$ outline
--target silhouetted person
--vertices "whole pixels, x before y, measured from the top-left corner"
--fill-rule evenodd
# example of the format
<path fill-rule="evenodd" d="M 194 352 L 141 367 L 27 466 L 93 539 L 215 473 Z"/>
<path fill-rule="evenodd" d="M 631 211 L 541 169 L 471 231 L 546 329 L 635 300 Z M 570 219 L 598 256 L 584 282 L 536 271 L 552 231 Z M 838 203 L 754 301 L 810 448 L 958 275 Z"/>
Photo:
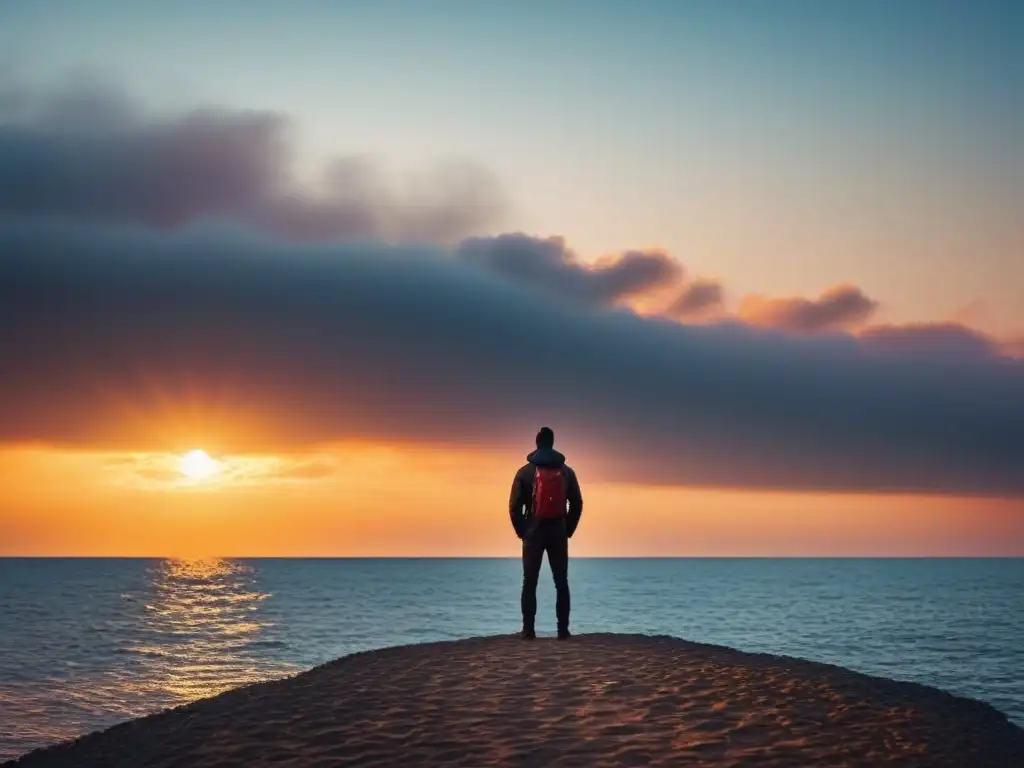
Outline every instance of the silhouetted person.
<path fill-rule="evenodd" d="M 556 606 L 558 638 L 569 639 L 570 592 L 568 582 L 568 539 L 572 537 L 580 521 L 583 503 L 580 487 L 575 472 L 566 464 L 564 455 L 554 449 L 554 432 L 544 426 L 536 436 L 536 450 L 527 456 L 528 463 L 518 471 L 513 482 L 510 497 L 510 518 L 517 536 L 522 540 L 523 562 L 523 581 L 521 603 L 523 621 L 522 638 L 535 639 L 536 591 L 540 569 L 546 551 L 557 593 Z"/>

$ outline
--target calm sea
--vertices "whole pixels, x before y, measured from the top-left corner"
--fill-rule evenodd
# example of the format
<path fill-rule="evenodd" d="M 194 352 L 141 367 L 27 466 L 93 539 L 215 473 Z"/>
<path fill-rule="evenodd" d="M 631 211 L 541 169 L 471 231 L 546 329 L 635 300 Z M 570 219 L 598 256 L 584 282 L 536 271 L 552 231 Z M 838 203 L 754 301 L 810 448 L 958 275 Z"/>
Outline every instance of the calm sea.
<path fill-rule="evenodd" d="M 517 560 L 242 560 L 0 559 L 0 761 L 40 746 L 253 681 L 287 675 L 354 651 L 405 643 L 511 632 L 519 629 L 518 594 L 521 569 Z M 577 559 L 571 565 L 574 630 L 661 633 L 748 650 L 786 654 L 843 665 L 864 672 L 925 683 L 985 700 L 1024 725 L 1024 560 Z M 554 630 L 553 587 L 546 577 L 540 588 L 539 630 Z"/>

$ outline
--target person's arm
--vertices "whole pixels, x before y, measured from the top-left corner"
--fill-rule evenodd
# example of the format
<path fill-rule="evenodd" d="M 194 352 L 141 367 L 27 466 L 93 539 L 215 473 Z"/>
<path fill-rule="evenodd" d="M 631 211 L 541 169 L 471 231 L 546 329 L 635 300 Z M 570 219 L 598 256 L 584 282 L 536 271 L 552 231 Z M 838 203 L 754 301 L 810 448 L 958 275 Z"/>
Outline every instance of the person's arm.
<path fill-rule="evenodd" d="M 580 486 L 575 471 L 569 468 L 567 475 L 567 497 L 568 503 L 567 534 L 570 538 L 574 533 L 579 524 L 583 508 L 583 500 Z"/>
<path fill-rule="evenodd" d="M 510 519 L 514 530 L 518 538 L 523 539 L 523 526 L 524 522 L 523 509 L 525 502 L 523 495 L 523 484 L 518 471 L 513 481 L 510 494 L 509 509 Z"/>

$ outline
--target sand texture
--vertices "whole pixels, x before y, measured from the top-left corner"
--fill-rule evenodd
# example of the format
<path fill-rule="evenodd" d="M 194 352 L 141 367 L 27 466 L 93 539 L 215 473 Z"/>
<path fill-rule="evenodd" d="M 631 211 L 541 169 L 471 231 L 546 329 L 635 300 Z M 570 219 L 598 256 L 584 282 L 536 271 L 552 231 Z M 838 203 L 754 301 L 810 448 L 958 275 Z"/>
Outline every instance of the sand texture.
<path fill-rule="evenodd" d="M 787 658 L 751 654 L 664 637 L 583 634 L 565 642 L 498 637 L 408 646 L 352 655 L 286 680 L 253 685 L 32 753 L 5 765 L 23 768 L 102 768 L 260 766 L 644 766 L 1003 766 L 1024 767 L 1024 731 L 988 705 L 919 685 L 866 676 L 840 668 Z"/>

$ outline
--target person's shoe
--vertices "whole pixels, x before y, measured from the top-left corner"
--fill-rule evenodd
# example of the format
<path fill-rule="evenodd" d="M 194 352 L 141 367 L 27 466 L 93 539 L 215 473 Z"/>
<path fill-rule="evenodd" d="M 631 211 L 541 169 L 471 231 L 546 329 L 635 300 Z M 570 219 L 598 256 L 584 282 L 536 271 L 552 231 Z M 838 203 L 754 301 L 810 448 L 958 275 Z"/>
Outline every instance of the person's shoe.
<path fill-rule="evenodd" d="M 568 629 L 558 630 L 557 636 L 558 640 L 569 640 L 572 636 Z"/>
<path fill-rule="evenodd" d="M 532 640 L 536 639 L 536 635 L 534 630 L 530 629 L 523 629 L 520 633 L 520 639 L 527 640 Z"/>

